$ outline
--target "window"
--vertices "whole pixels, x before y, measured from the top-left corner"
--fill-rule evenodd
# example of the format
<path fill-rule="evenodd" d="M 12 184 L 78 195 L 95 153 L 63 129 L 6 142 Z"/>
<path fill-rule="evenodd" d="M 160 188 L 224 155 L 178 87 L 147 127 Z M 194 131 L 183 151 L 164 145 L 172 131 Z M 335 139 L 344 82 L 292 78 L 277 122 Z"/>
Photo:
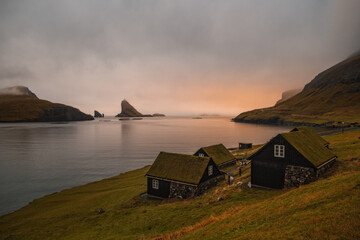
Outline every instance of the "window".
<path fill-rule="evenodd" d="M 274 156 L 276 157 L 280 157 L 284 158 L 285 156 L 285 146 L 283 145 L 274 145 Z"/>
<path fill-rule="evenodd" d="M 152 180 L 152 185 L 153 189 L 159 189 L 159 181 L 155 179 Z"/>
<path fill-rule="evenodd" d="M 199 153 L 199 157 L 204 157 L 204 154 L 203 153 Z"/>
<path fill-rule="evenodd" d="M 208 168 L 208 174 L 209 176 L 213 175 L 213 165 L 209 165 Z"/>

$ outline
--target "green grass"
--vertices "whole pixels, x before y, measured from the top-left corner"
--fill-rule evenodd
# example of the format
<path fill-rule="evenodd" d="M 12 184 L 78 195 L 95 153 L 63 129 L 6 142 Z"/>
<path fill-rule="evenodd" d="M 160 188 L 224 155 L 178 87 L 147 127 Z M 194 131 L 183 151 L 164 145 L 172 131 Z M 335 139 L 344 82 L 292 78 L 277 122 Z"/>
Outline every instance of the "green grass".
<path fill-rule="evenodd" d="M 228 186 L 224 182 L 199 197 L 183 201 L 170 200 L 162 201 L 152 201 L 140 199 L 139 194 L 146 191 L 146 179 L 144 175 L 150 167 L 148 167 L 125 173 L 118 176 L 66 190 L 35 200 L 29 205 L 13 213 L 0 217 L 0 239 L 153 239 L 344 239 L 360 239 L 360 211 L 359 207 L 360 197 L 360 130 L 325 137 L 339 158 L 337 164 L 328 172 L 327 176 L 313 183 L 294 189 L 268 191 L 256 189 L 242 189 L 234 185 Z M 250 181 L 250 170 L 235 178 L 235 181 Z M 106 211 L 100 215 L 95 211 L 100 207 Z M 219 196 L 224 197 L 222 201 L 216 201 Z"/>
<path fill-rule="evenodd" d="M 359 89 L 360 85 L 360 82 L 349 84 L 339 84 L 318 89 L 319 88 L 312 88 L 300 93 L 278 105 L 271 107 L 262 109 L 258 109 L 242 113 L 237 116 L 234 120 L 249 122 L 258 122 L 280 124 L 285 122 L 292 123 L 298 123 L 323 124 L 330 121 L 353 122 L 360 122 L 360 95 L 358 91 L 354 91 L 353 89 Z"/>

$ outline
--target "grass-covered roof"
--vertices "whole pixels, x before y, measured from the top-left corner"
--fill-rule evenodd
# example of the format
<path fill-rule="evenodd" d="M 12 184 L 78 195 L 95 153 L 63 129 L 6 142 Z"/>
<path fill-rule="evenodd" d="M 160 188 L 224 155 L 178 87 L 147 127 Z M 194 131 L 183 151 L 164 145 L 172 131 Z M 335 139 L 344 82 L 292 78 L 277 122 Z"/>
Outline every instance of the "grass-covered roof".
<path fill-rule="evenodd" d="M 299 130 L 281 134 L 281 136 L 285 139 L 301 154 L 316 167 L 317 167 L 329 160 L 335 156 L 329 149 L 324 146 L 323 141 L 320 140 L 321 136 L 315 136 L 318 134 L 309 134 L 309 132 Z"/>
<path fill-rule="evenodd" d="M 180 154 L 174 153 L 160 152 L 158 156 L 149 170 L 146 175 L 151 176 L 172 180 L 184 182 L 194 184 L 199 184 L 202 177 L 205 171 L 210 160 L 210 157 L 201 157 L 190 155 Z"/>
<path fill-rule="evenodd" d="M 230 161 L 236 158 L 232 155 L 226 147 L 222 144 L 216 144 L 218 145 L 214 145 L 201 148 L 208 156 L 212 158 L 217 165 Z"/>
<path fill-rule="evenodd" d="M 316 132 L 313 128 L 307 127 L 298 127 L 294 128 L 291 132 L 300 131 L 304 133 L 306 135 L 311 138 L 316 138 L 321 144 L 325 145 L 330 144 L 327 141 L 318 134 Z"/>

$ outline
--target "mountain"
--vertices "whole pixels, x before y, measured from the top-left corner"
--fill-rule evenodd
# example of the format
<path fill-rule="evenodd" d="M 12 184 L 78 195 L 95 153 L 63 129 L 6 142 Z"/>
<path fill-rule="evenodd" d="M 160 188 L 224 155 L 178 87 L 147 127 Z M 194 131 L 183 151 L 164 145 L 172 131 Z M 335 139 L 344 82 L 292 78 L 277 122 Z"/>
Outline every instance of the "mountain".
<path fill-rule="evenodd" d="M 293 90 L 288 90 L 282 93 L 282 97 L 281 99 L 277 101 L 275 105 L 277 105 L 282 102 L 283 102 L 299 93 L 300 91 L 301 93 L 301 89 L 291 89 Z"/>
<path fill-rule="evenodd" d="M 38 97 L 26 87 L 22 86 L 13 86 L 15 87 L 11 87 L 0 89 L 0 96 L 3 95 L 20 96 L 27 96 L 33 98 L 38 99 Z"/>
<path fill-rule="evenodd" d="M 0 122 L 39 122 L 62 121 L 72 121 L 93 120 L 93 117 L 84 113 L 73 107 L 40 99 L 26 87 L 22 86 L 17 86 L 8 88 L 0 89 Z"/>
<path fill-rule="evenodd" d="M 310 83 L 306 84 L 304 88 L 301 92 L 290 98 L 271 107 L 267 108 L 254 110 L 242 113 L 233 119 L 235 121 L 244 122 L 274 124 L 294 124 L 317 125 L 322 125 L 328 122 L 336 121 L 347 122 L 360 122 L 360 54 L 359 52 L 326 70 L 317 75 Z"/>
<path fill-rule="evenodd" d="M 124 99 L 121 103 L 121 109 L 122 107 L 121 113 L 117 114 L 116 117 L 151 117 L 151 115 L 144 115 L 136 110 L 128 101 Z"/>

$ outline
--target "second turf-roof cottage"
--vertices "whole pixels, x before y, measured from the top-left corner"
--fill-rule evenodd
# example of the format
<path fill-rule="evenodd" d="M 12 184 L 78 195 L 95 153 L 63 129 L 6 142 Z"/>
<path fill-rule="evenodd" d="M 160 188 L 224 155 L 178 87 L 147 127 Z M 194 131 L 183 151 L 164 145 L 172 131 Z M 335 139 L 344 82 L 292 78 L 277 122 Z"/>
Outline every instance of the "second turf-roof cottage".
<path fill-rule="evenodd" d="M 213 145 L 205 147 L 200 148 L 194 155 L 196 156 L 211 157 L 220 169 L 236 163 L 236 159 L 233 154 L 231 154 L 229 150 L 222 144 L 216 144 L 218 145 Z"/>
<path fill-rule="evenodd" d="M 258 151 L 248 158 L 251 160 L 251 181 L 252 185 L 273 188 L 293 187 L 308 183 L 315 180 L 328 168 L 334 163 L 336 157 L 327 147 L 328 143 L 310 128 L 306 127 L 294 128 L 291 132 L 279 134 L 271 140 Z"/>
<path fill-rule="evenodd" d="M 149 170 L 146 175 L 147 179 L 147 192 L 150 197 L 169 198 L 187 198 L 199 195 L 225 178 L 224 173 L 222 173 L 212 159 L 213 158 L 173 153 L 160 152 L 160 153 Z"/>

